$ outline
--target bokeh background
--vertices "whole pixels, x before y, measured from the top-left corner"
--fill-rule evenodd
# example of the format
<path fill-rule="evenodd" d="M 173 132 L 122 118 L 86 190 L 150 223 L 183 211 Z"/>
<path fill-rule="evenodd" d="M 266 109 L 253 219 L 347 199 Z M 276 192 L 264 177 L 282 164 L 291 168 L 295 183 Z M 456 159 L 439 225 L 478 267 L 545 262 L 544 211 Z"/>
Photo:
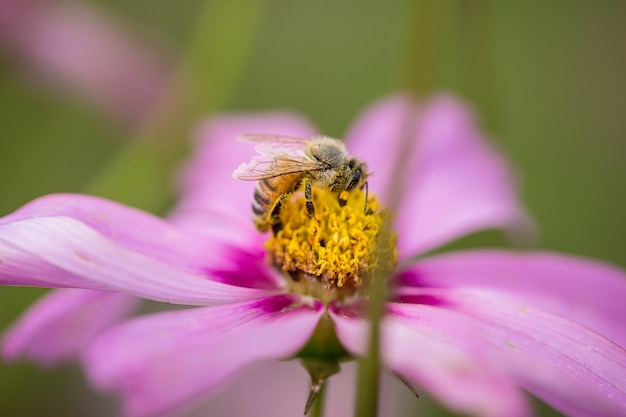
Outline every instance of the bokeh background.
<path fill-rule="evenodd" d="M 558 0 L 530 2 L 363 0 L 297 2 L 285 0 L 247 1 L 236 0 L 126 1 L 0 0 L 0 216 L 40 195 L 58 192 L 84 192 L 103 195 L 162 215 L 173 200 L 173 172 L 188 150 L 195 122 L 217 112 L 279 108 L 294 109 L 308 115 L 328 135 L 340 137 L 360 110 L 377 98 L 409 87 L 421 95 L 440 90 L 454 92 L 472 105 L 493 141 L 509 155 L 519 174 L 524 200 L 540 231 L 539 248 L 601 259 L 626 268 L 626 47 L 626 2 Z M 66 415 L 116 415 L 113 402 L 90 390 L 76 366 L 44 370 L 26 363 L 0 364 L 0 416 Z M 130 56 L 150 62 L 147 67 L 123 66 L 101 92 L 88 90 L 89 77 L 74 80 L 61 65 L 41 56 L 55 56 L 54 36 L 41 36 L 41 26 L 62 17 L 59 28 L 72 28 L 71 19 L 64 22 L 66 15 L 96 23 L 117 37 L 114 44 L 132 43 Z M 0 287 L 0 330 L 5 329 L 43 290 Z M 74 62 L 90 74 L 116 67 L 115 61 L 76 48 L 60 58 L 61 63 Z M 409 415 L 448 415 L 426 398 L 416 405 L 407 392 L 399 393 L 397 405 Z M 480 233 L 452 246 L 505 245 L 504 238 L 494 233 Z M 147 68 L 152 81 L 140 89 L 133 78 Z M 555 415 L 545 407 L 537 405 L 542 415 Z M 64 35 L 76 40 L 81 36 L 70 31 Z M 90 28 L 83 21 L 77 28 Z"/>

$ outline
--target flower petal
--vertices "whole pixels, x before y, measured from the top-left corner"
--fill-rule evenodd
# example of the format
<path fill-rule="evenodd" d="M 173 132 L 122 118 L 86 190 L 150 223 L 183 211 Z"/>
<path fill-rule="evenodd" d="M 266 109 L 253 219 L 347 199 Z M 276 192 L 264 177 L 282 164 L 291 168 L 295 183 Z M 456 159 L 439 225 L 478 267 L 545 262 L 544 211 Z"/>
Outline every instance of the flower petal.
<path fill-rule="evenodd" d="M 209 236 L 203 236 L 195 230 L 183 230 L 156 216 L 103 198 L 73 194 L 56 194 L 42 197 L 30 202 L 13 213 L 0 219 L 0 225 L 19 220 L 36 217 L 65 216 L 79 220 L 124 247 L 191 273 L 204 275 L 211 279 L 235 285 L 257 288 L 279 288 L 284 282 L 275 278 L 265 266 L 264 255 L 260 245 L 245 252 L 223 242 L 227 239 L 215 233 Z M 223 234 L 238 236 L 237 230 L 224 227 Z"/>
<path fill-rule="evenodd" d="M 602 336 L 572 321 L 546 312 L 497 292 L 482 290 L 443 290 L 443 298 L 451 308 L 475 319 L 474 329 L 491 345 L 488 349 L 504 352 L 507 367 L 526 389 L 561 411 L 574 416 L 626 416 L 626 351 Z"/>
<path fill-rule="evenodd" d="M 260 297 L 272 293 L 268 291 L 237 287 L 209 280 L 204 276 L 190 273 L 126 248 L 100 234 L 80 221 L 66 217 L 39 217 L 12 222 L 0 226 L 0 284 L 54 287 L 63 287 L 118 291 L 153 300 L 192 305 L 203 305 L 216 302 L 227 302 Z"/>
<path fill-rule="evenodd" d="M 435 287 L 469 289 L 486 289 L 503 293 L 527 305 L 535 307 L 571 320 L 589 328 L 611 339 L 626 348 L 626 332 L 623 327 L 626 322 L 626 273 L 605 263 L 552 253 L 544 252 L 519 253 L 495 250 L 477 250 L 437 256 L 420 262 L 398 276 L 399 294 L 410 295 L 410 290 L 401 286 L 418 287 Z"/>
<path fill-rule="evenodd" d="M 122 319 L 128 316 L 137 305 L 138 299 L 125 294 L 73 289 L 54 290 L 41 298 L 11 326 L 4 336 L 2 343 L 2 353 L 5 359 L 13 360 L 22 355 L 45 365 L 52 365 L 74 357 L 100 333 Z"/>
<path fill-rule="evenodd" d="M 216 250 L 217 245 L 192 233 L 182 231 L 160 218 L 146 212 L 119 204 L 113 201 L 97 197 L 75 194 L 52 194 L 35 199 L 7 216 L 0 218 L 0 225 L 6 224 L 20 220 L 41 217 L 61 216 L 73 218 L 89 226 L 99 233 L 123 247 L 159 260 L 190 272 L 198 272 L 206 268 L 210 254 Z"/>
<path fill-rule="evenodd" d="M 40 1 L 3 1 L 0 12 L 0 37 L 4 44 L 15 51 L 27 64 L 31 72 L 53 85 L 69 88 L 93 102 L 127 123 L 137 124 L 142 120 L 164 92 L 170 73 L 164 61 L 151 46 L 138 41 L 123 25 L 99 11 L 76 4 L 51 4 Z"/>
<path fill-rule="evenodd" d="M 159 314 L 134 320 L 111 330 L 101 336 L 87 353 L 85 363 L 90 377 L 96 385 L 104 389 L 119 391 L 124 397 L 124 404 L 127 414 L 137 417 L 159 415 L 170 412 L 175 409 L 187 407 L 200 397 L 208 394 L 244 366 L 253 362 L 271 359 L 283 359 L 293 354 L 305 344 L 312 333 L 322 313 L 323 307 L 317 300 L 311 306 L 293 295 L 282 295 L 255 301 Z"/>
<path fill-rule="evenodd" d="M 451 96 L 437 96 L 421 109 L 406 95 L 392 97 L 373 106 L 349 134 L 350 148 L 368 162 L 374 173 L 371 178 L 372 191 L 382 194 L 383 199 L 397 208 L 396 230 L 402 230 L 398 237 L 399 248 L 405 257 L 427 251 L 463 235 L 487 228 L 529 225 L 516 195 L 511 173 L 502 155 L 487 144 L 478 129 L 471 113 L 465 105 Z"/>
<path fill-rule="evenodd" d="M 414 139 L 419 113 L 416 105 L 409 94 L 397 94 L 373 104 L 357 119 L 346 135 L 346 140 L 350 153 L 360 158 L 367 163 L 368 167 L 373 174 L 368 179 L 369 187 L 380 199 L 388 204 L 393 197 L 394 184 L 409 178 L 401 175 L 398 171 L 400 167 L 395 163 L 401 160 L 403 154 Z"/>
<path fill-rule="evenodd" d="M 256 230 L 251 219 L 251 207 L 255 183 L 238 180 L 231 177 L 232 172 L 243 162 L 248 161 L 255 152 L 252 144 L 235 141 L 237 136 L 248 133 L 287 135 L 306 138 L 314 135 L 315 131 L 311 124 L 301 116 L 286 112 L 271 112 L 258 114 L 229 114 L 211 118 L 201 125 L 196 136 L 197 140 L 197 149 L 191 161 L 187 163 L 183 170 L 180 183 L 182 197 L 179 204 L 170 217 L 175 223 L 193 230 L 225 238 L 230 242 L 250 248 L 257 246 L 262 236 Z"/>
<path fill-rule="evenodd" d="M 411 305 L 421 319 L 411 319 L 405 314 L 398 314 L 399 309 L 383 319 L 381 339 L 383 363 L 393 371 L 410 381 L 418 384 L 436 396 L 446 405 L 454 410 L 479 416 L 525 416 L 530 414 L 522 393 L 515 386 L 512 380 L 498 370 L 493 360 L 484 354 L 480 345 L 473 340 L 471 328 L 458 325 L 447 311 L 436 307 Z M 367 321 L 339 309 L 331 309 L 330 313 L 336 327 L 338 337 L 347 350 L 356 355 L 363 357 L 366 353 L 366 337 L 369 325 Z"/>

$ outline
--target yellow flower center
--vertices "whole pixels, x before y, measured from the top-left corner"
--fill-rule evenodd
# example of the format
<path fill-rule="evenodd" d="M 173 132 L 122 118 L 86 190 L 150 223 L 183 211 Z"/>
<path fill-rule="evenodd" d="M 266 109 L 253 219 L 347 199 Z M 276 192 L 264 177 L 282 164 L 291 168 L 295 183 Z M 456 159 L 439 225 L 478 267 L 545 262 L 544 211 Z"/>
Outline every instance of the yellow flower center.
<path fill-rule="evenodd" d="M 389 270 L 393 269 L 397 260 L 396 235 L 386 230 L 382 234 L 383 228 L 389 228 L 390 222 L 389 213 L 382 208 L 375 196 L 370 195 L 366 205 L 364 193 L 358 190 L 349 193 L 346 205 L 340 205 L 337 194 L 321 188 L 313 188 L 314 217 L 308 216 L 304 196 L 299 192 L 289 201 L 283 204 L 280 215 L 282 229 L 275 235 L 271 236 L 266 245 L 271 262 L 290 277 L 290 285 L 293 292 L 317 297 L 326 303 L 334 299 L 343 299 L 356 294 L 366 295 L 371 280 L 372 272 L 379 262 L 385 262 Z"/>

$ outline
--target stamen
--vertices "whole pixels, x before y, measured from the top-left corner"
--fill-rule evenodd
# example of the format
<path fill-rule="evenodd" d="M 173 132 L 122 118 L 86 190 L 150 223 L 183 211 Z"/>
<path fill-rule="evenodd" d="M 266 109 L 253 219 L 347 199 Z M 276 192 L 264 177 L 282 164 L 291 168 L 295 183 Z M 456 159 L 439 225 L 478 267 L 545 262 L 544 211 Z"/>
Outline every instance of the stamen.
<path fill-rule="evenodd" d="M 284 204 L 280 214 L 282 229 L 267 241 L 266 246 L 272 263 L 289 277 L 293 292 L 315 296 L 327 302 L 333 299 L 341 299 L 367 290 L 371 272 L 377 262 L 388 262 L 392 270 L 397 260 L 396 239 L 395 233 L 386 233 L 387 242 L 378 242 L 377 238 L 382 227 L 387 227 L 389 213 L 382 208 L 374 195 L 370 195 L 366 205 L 366 194 L 359 190 L 355 190 L 338 198 L 337 194 L 325 189 L 313 188 L 313 204 L 315 208 L 315 218 L 311 217 L 308 213 L 304 196 L 300 193 Z M 392 253 L 383 260 L 376 256 L 377 245 L 384 244 L 386 254 Z M 368 211 L 362 210 L 365 205 Z"/>

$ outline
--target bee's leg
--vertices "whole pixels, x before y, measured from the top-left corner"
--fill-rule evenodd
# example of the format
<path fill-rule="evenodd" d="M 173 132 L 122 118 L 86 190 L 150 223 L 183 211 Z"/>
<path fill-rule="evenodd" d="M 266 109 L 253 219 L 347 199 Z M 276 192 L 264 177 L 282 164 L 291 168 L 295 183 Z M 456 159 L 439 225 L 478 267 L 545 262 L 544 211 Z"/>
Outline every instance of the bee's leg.
<path fill-rule="evenodd" d="M 345 206 L 347 203 L 347 202 L 349 195 L 348 191 L 344 190 L 339 195 L 339 203 L 341 207 Z"/>
<path fill-rule="evenodd" d="M 368 205 L 367 207 L 369 192 L 368 182 L 366 181 L 364 184 L 365 192 L 365 196 L 364 213 L 367 214 L 368 212 Z"/>
<path fill-rule="evenodd" d="M 306 178 L 302 181 L 304 181 L 304 194 L 306 202 L 306 208 L 307 212 L 310 217 L 314 217 L 315 213 L 315 211 L 312 199 L 312 186 L 311 182 L 309 178 Z"/>
<path fill-rule="evenodd" d="M 270 216 L 270 220 L 273 233 L 275 237 L 282 229 L 283 227 L 282 219 L 281 221 L 280 214 L 281 209 L 282 205 L 283 197 L 282 195 L 275 204 L 273 208 Z"/>
<path fill-rule="evenodd" d="M 275 237 L 283 228 L 283 224 L 279 217 L 272 225 L 272 232 Z"/>

